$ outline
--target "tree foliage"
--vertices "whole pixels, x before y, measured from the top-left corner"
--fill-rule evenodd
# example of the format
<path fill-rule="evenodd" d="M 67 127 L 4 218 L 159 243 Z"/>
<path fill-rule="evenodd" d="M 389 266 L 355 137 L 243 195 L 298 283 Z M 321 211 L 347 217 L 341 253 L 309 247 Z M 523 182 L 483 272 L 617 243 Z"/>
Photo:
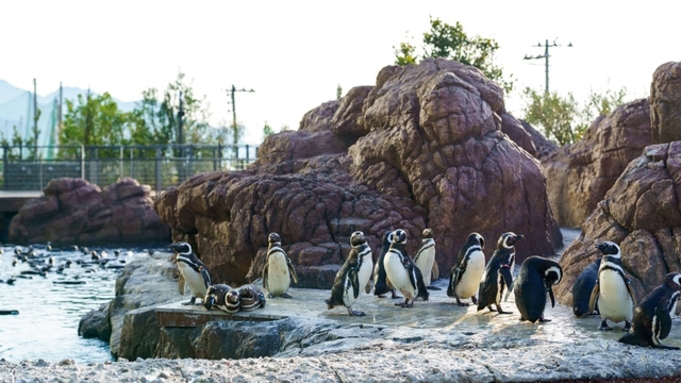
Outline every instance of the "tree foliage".
<path fill-rule="evenodd" d="M 507 93 L 513 91 L 513 79 L 505 80 L 502 69 L 494 63 L 494 54 L 499 49 L 499 45 L 495 40 L 478 36 L 471 37 L 465 33 L 462 25 L 458 22 L 454 25 L 447 24 L 438 18 L 434 19 L 430 16 L 430 31 L 423 33 L 423 44 L 424 58 L 430 57 L 435 58 L 439 57 L 453 60 L 476 67 L 482 71 L 485 76 L 500 84 Z M 419 60 L 415 46 L 408 42 L 401 42 L 398 49 L 394 47 L 396 56 L 395 64 L 400 65 L 414 64 Z"/>

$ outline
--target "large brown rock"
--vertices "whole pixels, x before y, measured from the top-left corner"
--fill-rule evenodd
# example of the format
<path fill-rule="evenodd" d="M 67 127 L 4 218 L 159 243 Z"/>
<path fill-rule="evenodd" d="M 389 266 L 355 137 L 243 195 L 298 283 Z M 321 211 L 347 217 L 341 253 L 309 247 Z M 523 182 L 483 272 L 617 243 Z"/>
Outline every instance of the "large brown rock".
<path fill-rule="evenodd" d="M 547 181 L 549 201 L 555 218 L 561 226 L 580 227 L 585 219 L 596 207 L 632 159 L 639 156 L 643 148 L 651 143 L 650 106 L 647 99 L 640 99 L 620 106 L 607 116 L 601 116 L 586 130 L 582 139 L 574 144 L 558 148 L 542 158 Z"/>
<path fill-rule="evenodd" d="M 11 221 L 9 229 L 9 240 L 14 243 L 22 244 L 51 242 L 56 245 L 113 245 L 152 244 L 167 243 L 170 237 L 170 231 L 168 225 L 161 221 L 154 209 L 149 185 L 140 185 L 135 179 L 123 178 L 101 190 L 98 186 L 82 179 L 60 178 L 49 182 L 44 191 L 44 196 L 28 201 Z"/>
<path fill-rule="evenodd" d="M 669 62 L 662 65 L 654 72 L 650 95 L 651 104 L 652 140 L 655 143 L 662 143 L 681 140 L 681 62 Z"/>
<path fill-rule="evenodd" d="M 505 111 L 502 90 L 475 68 L 442 59 L 427 59 L 417 66 L 389 66 L 379 72 L 375 87 L 355 87 L 341 100 L 324 104 L 305 115 L 299 131 L 272 135 L 261 145 L 258 162 L 245 171 L 226 173 L 204 173 L 167 192 L 156 201 L 156 209 L 173 230 L 173 240 L 185 240 L 193 244 L 218 281 L 239 284 L 259 277 L 263 265 L 268 233 L 279 232 L 284 248 L 298 267 L 318 274 L 320 265 L 341 264 L 349 249 L 349 235 L 356 230 L 364 231 L 377 257 L 381 239 L 385 231 L 403 228 L 409 233 L 408 251 L 412 254 L 418 249 L 422 228 L 432 227 L 437 243 L 437 260 L 444 276 L 452 265 L 456 254 L 470 232 L 480 232 L 488 241 L 489 255 L 502 232 L 513 231 L 528 236 L 518 244 L 518 260 L 533 254 L 551 255 L 562 243 L 562 237 L 552 216 L 546 195 L 546 184 L 539 162 L 502 132 L 502 120 L 511 128 L 523 127 Z M 311 135 L 325 135 L 323 141 L 312 141 L 308 144 L 290 144 L 310 139 Z M 533 143 L 526 134 L 522 134 L 524 146 Z"/>
<path fill-rule="evenodd" d="M 636 295 L 639 300 L 661 283 L 666 273 L 681 270 L 681 140 L 666 144 L 651 145 L 645 148 L 643 155 L 633 160 L 584 223 L 582 227 L 582 234 L 564 252 L 561 262 L 565 275 L 557 290 L 558 299 L 569 306 L 572 302 L 571 289 L 576 278 L 583 269 L 601 255 L 595 244 L 608 240 L 619 244 L 621 248 L 623 265 L 632 282 Z"/>

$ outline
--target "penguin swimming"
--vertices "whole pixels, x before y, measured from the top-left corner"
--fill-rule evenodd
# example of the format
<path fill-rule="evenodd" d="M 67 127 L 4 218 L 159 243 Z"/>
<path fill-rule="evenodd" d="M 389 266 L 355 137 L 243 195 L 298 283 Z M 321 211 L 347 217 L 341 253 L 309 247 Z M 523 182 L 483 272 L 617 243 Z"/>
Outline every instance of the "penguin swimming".
<path fill-rule="evenodd" d="M 387 277 L 392 283 L 404 296 L 404 302 L 395 304 L 402 307 L 412 307 L 415 299 L 420 298 L 427 301 L 429 296 L 420 271 L 406 251 L 407 234 L 403 229 L 399 229 L 393 232 L 392 239 L 392 243 L 383 260 Z"/>
<path fill-rule="evenodd" d="M 497 248 L 488 262 L 486 266 L 480 283 L 478 301 L 478 312 L 486 307 L 491 311 L 498 311 L 499 314 L 510 314 L 510 312 L 506 312 L 501 309 L 500 302 L 505 288 L 511 290 L 513 281 L 512 274 L 515 263 L 515 243 L 524 237 L 522 235 L 511 232 L 506 232 L 501 235 L 497 243 Z M 496 310 L 492 308 L 492 304 L 495 304 Z"/>
<path fill-rule="evenodd" d="M 679 350 L 679 347 L 666 346 L 661 344 L 660 340 L 665 338 L 669 335 L 672 325 L 671 315 L 676 313 L 676 307 L 681 291 L 681 273 L 668 273 L 665 277 L 663 284 L 657 287 L 650 293 L 634 308 L 633 323 L 630 333 L 626 334 L 619 339 L 619 342 L 634 345 L 666 349 Z"/>
<path fill-rule="evenodd" d="M 261 289 L 257 286 L 250 284 L 244 285 L 238 288 L 238 293 L 240 304 L 240 309 L 244 311 L 250 311 L 254 310 L 258 308 L 264 308 L 266 303 L 265 295 Z"/>
<path fill-rule="evenodd" d="M 173 263 L 177 263 L 180 274 L 178 285 L 178 289 L 181 295 L 184 295 L 186 284 L 190 291 L 192 296 L 189 302 L 183 303 L 185 305 L 191 305 L 195 304 L 196 298 L 203 300 L 206 294 L 207 287 L 212 284 L 210 274 L 206 265 L 193 253 L 191 245 L 185 242 L 180 242 L 169 245 L 169 247 L 177 252 L 177 256 L 173 259 Z"/>
<path fill-rule="evenodd" d="M 228 285 L 224 284 L 217 284 L 208 287 L 203 303 L 204 308 L 209 311 L 214 307 L 215 307 L 222 311 L 233 314 L 239 311 L 240 307 L 240 301 L 239 292 Z"/>
<path fill-rule="evenodd" d="M 345 306 L 351 316 L 364 316 L 365 312 L 352 310 L 351 306 L 358 298 L 362 289 L 369 293 L 371 275 L 373 266 L 372 252 L 366 241 L 364 234 L 360 230 L 351 234 L 350 241 L 352 248 L 344 264 L 336 275 L 331 292 L 331 296 L 325 301 L 329 310 L 341 305 Z"/>
<path fill-rule="evenodd" d="M 292 278 L 294 283 L 298 283 L 297 275 L 291 261 L 281 246 L 281 237 L 276 233 L 270 233 L 268 237 L 269 245 L 265 265 L 263 271 L 263 287 L 267 290 L 269 298 L 280 296 L 284 298 L 292 298 L 287 292 Z"/>
<path fill-rule="evenodd" d="M 572 288 L 573 304 L 573 312 L 575 316 L 580 317 L 592 314 L 594 312 L 589 310 L 589 303 L 590 297 L 598 279 L 598 272 L 602 258 L 597 258 L 594 262 L 585 268 L 576 279 Z M 598 312 L 597 301 L 595 307 L 595 311 Z"/>
<path fill-rule="evenodd" d="M 425 228 L 422 232 L 423 239 L 422 240 L 422 245 L 414 257 L 414 261 L 416 265 L 422 273 L 424 283 L 427 288 L 431 290 L 440 290 L 440 288 L 435 286 L 431 286 L 431 276 L 433 280 L 438 279 L 439 275 L 439 270 L 435 258 L 436 254 L 435 243 L 431 228 Z"/>
<path fill-rule="evenodd" d="M 375 265 L 373 273 L 374 277 L 374 294 L 380 298 L 383 298 L 389 291 L 391 294 L 392 299 L 402 298 L 397 295 L 394 287 L 386 275 L 384 264 L 384 258 L 392 243 L 394 232 L 389 231 L 384 234 L 382 241 L 382 247 L 381 252 Z"/>
<path fill-rule="evenodd" d="M 555 307 L 555 298 L 552 290 L 552 286 L 557 284 L 562 280 L 563 272 L 561 267 L 557 262 L 538 256 L 529 256 L 523 263 L 520 268 L 518 276 L 514 284 L 515 303 L 521 315 L 520 320 L 534 323 L 538 320 L 541 322 L 547 322 L 551 319 L 546 319 L 543 314 L 547 303 L 547 292 L 551 301 L 551 307 Z"/>
<path fill-rule="evenodd" d="M 476 295 L 480 286 L 481 278 L 485 268 L 484 241 L 483 237 L 477 233 L 470 233 L 466 242 L 460 250 L 457 257 L 457 263 L 451 270 L 449 283 L 447 291 L 447 296 L 455 298 L 458 306 L 467 306 L 470 304 L 461 302 L 461 299 L 471 298 L 473 304 L 479 304 Z"/>
<path fill-rule="evenodd" d="M 619 246 L 613 242 L 607 241 L 596 245 L 603 255 L 598 274 L 598 280 L 590 296 L 589 308 L 589 312 L 593 312 L 597 300 L 599 311 L 602 321 L 599 330 L 606 331 L 611 329 L 607 323 L 607 319 L 616 322 L 626 322 L 622 331 L 630 331 L 633 309 L 636 304 L 635 297 L 625 272 L 621 264 L 621 256 Z"/>

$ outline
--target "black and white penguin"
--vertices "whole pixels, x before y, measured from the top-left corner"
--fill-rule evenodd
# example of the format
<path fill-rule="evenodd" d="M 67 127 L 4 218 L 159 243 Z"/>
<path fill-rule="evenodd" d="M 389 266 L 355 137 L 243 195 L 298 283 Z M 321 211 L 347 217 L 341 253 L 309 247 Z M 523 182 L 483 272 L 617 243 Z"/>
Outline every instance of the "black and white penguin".
<path fill-rule="evenodd" d="M 385 233 L 382 239 L 382 247 L 381 252 L 374 267 L 373 275 L 374 277 L 374 295 L 383 298 L 390 291 L 392 299 L 402 298 L 397 296 L 395 288 L 387 277 L 384 265 L 384 258 L 392 243 L 394 232 L 390 231 Z"/>
<path fill-rule="evenodd" d="M 228 285 L 224 284 L 217 284 L 208 287 L 206 293 L 203 303 L 204 308 L 209 311 L 214 307 L 218 308 L 218 309 L 227 313 L 234 314 L 240 310 L 240 301 L 239 292 Z"/>
<path fill-rule="evenodd" d="M 551 321 L 543 316 L 547 301 L 547 292 L 551 301 L 551 307 L 555 307 L 555 300 L 552 287 L 557 284 L 562 280 L 563 272 L 561 267 L 557 262 L 538 256 L 529 256 L 523 263 L 520 268 L 517 279 L 514 284 L 515 303 L 521 315 L 520 320 L 535 323 L 538 319 L 541 323 Z"/>
<path fill-rule="evenodd" d="M 501 309 L 500 302 L 505 289 L 512 289 L 513 279 L 512 274 L 515 264 L 515 243 L 524 237 L 522 235 L 511 232 L 506 232 L 501 235 L 497 243 L 497 248 L 488 262 L 483 273 L 479 287 L 478 300 L 478 312 L 486 307 L 491 311 L 498 311 L 499 314 L 509 314 L 512 312 L 506 312 Z M 492 308 L 492 304 L 496 304 L 496 310 Z"/>
<path fill-rule="evenodd" d="M 576 317 L 581 317 L 592 314 L 594 311 L 589 311 L 589 303 L 590 297 L 598 279 L 598 272 L 602 258 L 597 258 L 594 262 L 585 268 L 576 279 L 572 288 L 573 304 L 573 312 Z M 595 311 L 598 312 L 597 301 L 595 307 Z"/>
<path fill-rule="evenodd" d="M 185 283 L 192 295 L 189 302 L 183 304 L 188 305 L 195 304 L 196 298 L 203 300 L 206 294 L 206 289 L 212 284 L 209 271 L 205 264 L 193 253 L 191 245 L 185 242 L 180 242 L 169 245 L 169 247 L 177 252 L 176 257 L 172 261 L 178 265 L 180 276 L 178 283 L 178 289 L 181 295 L 184 295 L 185 289 Z"/>
<path fill-rule="evenodd" d="M 387 277 L 392 283 L 394 287 L 400 291 L 404 296 L 404 302 L 395 304 L 402 307 L 412 307 L 414 300 L 419 299 L 428 300 L 429 296 L 420 271 L 406 251 L 407 234 L 403 229 L 398 229 L 393 232 L 392 243 L 384 258 L 384 266 Z"/>
<path fill-rule="evenodd" d="M 431 281 L 439 278 L 439 270 L 437 264 L 435 261 L 436 252 L 435 241 L 433 237 L 432 230 L 429 228 L 425 228 L 422 232 L 422 245 L 414 257 L 414 261 L 416 265 L 422 273 L 425 286 L 431 290 L 440 290 L 440 288 L 435 286 L 431 286 Z"/>
<path fill-rule="evenodd" d="M 250 311 L 254 310 L 258 308 L 264 308 L 266 303 L 265 295 L 263 291 L 257 286 L 250 284 L 244 285 L 238 288 L 238 292 L 240 304 L 240 309 L 244 311 Z"/>
<path fill-rule="evenodd" d="M 356 301 L 363 288 L 368 294 L 373 266 L 373 261 L 371 249 L 367 243 L 364 234 L 360 230 L 352 233 L 350 240 L 352 248 L 344 264 L 336 275 L 332 289 L 330 298 L 325 301 L 329 310 L 341 305 L 345 306 L 351 316 L 363 316 L 366 314 L 361 311 L 356 311 L 351 308 L 352 304 Z"/>
<path fill-rule="evenodd" d="M 665 339 L 669 335 L 672 325 L 671 315 L 676 313 L 676 307 L 681 291 L 681 273 L 670 273 L 665 276 L 664 283 L 656 288 L 650 293 L 635 307 L 633 317 L 633 324 L 630 333 L 626 334 L 619 339 L 619 342 L 633 345 L 646 346 L 657 348 L 679 350 L 679 347 L 666 346 L 661 344 L 661 339 Z"/>
<path fill-rule="evenodd" d="M 598 274 L 598 280 L 590 296 L 589 311 L 593 312 L 597 301 L 599 310 L 602 321 L 599 330 L 606 331 L 611 329 L 607 323 L 607 319 L 616 323 L 624 321 L 625 323 L 623 331 L 629 331 L 634 307 L 636 305 L 635 296 L 630 285 L 630 281 L 626 275 L 621 263 L 621 255 L 619 246 L 613 242 L 607 241 L 596 245 L 603 255 Z"/>
<path fill-rule="evenodd" d="M 263 287 L 267 290 L 269 298 L 280 296 L 284 298 L 293 298 L 286 292 L 290 286 L 292 278 L 295 284 L 299 282 L 294 267 L 291 262 L 286 253 L 281 246 L 281 238 L 278 233 L 269 233 L 268 240 L 269 244 L 266 261 L 263 271 Z"/>
<path fill-rule="evenodd" d="M 485 256 L 483 252 L 484 246 L 484 239 L 479 233 L 470 233 L 467 240 L 460 250 L 457 257 L 457 262 L 451 270 L 449 283 L 447 291 L 447 296 L 455 298 L 458 306 L 467 306 L 470 304 L 461 302 L 461 299 L 466 299 L 471 298 L 473 305 L 478 303 L 476 295 L 480 286 L 481 278 L 485 268 Z"/>

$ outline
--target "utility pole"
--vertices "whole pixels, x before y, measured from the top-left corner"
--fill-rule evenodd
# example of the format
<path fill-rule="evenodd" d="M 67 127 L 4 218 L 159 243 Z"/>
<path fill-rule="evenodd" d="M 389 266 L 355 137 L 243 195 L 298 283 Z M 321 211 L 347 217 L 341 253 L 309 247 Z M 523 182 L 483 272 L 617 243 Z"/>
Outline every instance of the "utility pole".
<path fill-rule="evenodd" d="M 183 118 L 185 114 L 183 104 L 183 95 L 181 90 L 179 93 L 179 106 L 177 114 L 178 124 L 178 144 L 182 145 L 183 143 L 184 145 L 183 124 Z"/>
<path fill-rule="evenodd" d="M 542 59 L 542 57 L 545 61 L 545 94 L 549 94 L 549 48 L 553 47 L 557 47 L 561 46 L 554 41 L 550 46 L 546 38 L 544 46 L 540 42 L 534 47 L 544 47 L 544 54 L 542 55 L 530 56 L 526 54 L 523 60 Z M 568 47 L 573 47 L 572 43 L 568 43 Z"/>
<path fill-rule="evenodd" d="M 233 122 L 232 126 L 234 142 L 232 143 L 236 146 L 237 145 L 239 136 L 239 132 L 237 124 L 236 114 L 235 97 L 235 92 L 256 92 L 252 89 L 248 90 L 244 88 L 238 89 L 233 85 L 232 85 L 230 93 L 231 93 L 231 101 L 233 117 Z"/>
<path fill-rule="evenodd" d="M 38 153 L 38 122 L 39 114 L 38 116 L 37 97 L 37 83 L 35 78 L 33 79 L 34 87 L 33 97 L 34 105 L 34 141 L 34 156 L 37 161 Z"/>
<path fill-rule="evenodd" d="M 57 115 L 58 119 L 57 125 L 58 131 L 58 137 L 60 137 L 61 132 L 62 128 L 63 110 L 63 89 L 62 84 L 60 81 L 59 94 L 58 111 Z"/>

